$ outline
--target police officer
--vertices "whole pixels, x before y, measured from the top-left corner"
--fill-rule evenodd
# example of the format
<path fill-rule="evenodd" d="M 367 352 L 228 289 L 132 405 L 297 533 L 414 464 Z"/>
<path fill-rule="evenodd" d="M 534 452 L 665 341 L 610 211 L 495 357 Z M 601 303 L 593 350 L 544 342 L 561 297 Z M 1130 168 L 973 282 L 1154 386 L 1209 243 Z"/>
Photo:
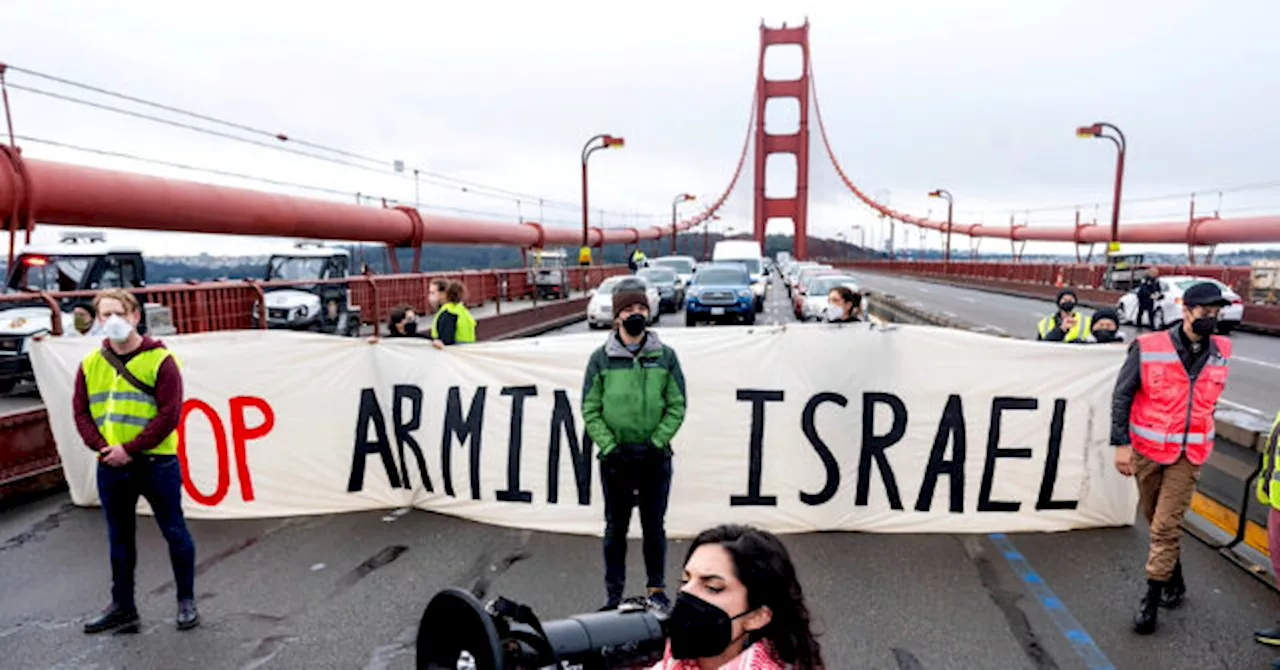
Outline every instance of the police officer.
<path fill-rule="evenodd" d="M 605 529 L 603 545 L 607 599 L 602 611 L 619 607 L 625 586 L 627 538 L 633 508 L 638 506 L 643 536 L 643 551 L 650 604 L 665 611 L 671 605 L 665 590 L 666 536 L 664 526 L 672 474 L 672 442 L 686 415 L 686 383 L 676 351 L 660 341 L 657 333 L 648 330 L 649 304 L 643 283 L 629 278 L 619 283 L 613 295 L 614 329 L 604 344 L 591 355 L 585 375 L 581 415 L 587 432 L 598 448 L 605 510 Z"/>
<path fill-rule="evenodd" d="M 638 245 L 637 247 L 631 254 L 628 265 L 630 270 L 633 274 L 646 263 L 647 257 Z"/>
<path fill-rule="evenodd" d="M 1138 300 L 1138 308 L 1134 323 L 1137 328 L 1141 329 L 1144 313 L 1152 330 L 1156 329 L 1154 318 L 1154 303 L 1160 296 L 1158 279 L 1160 271 L 1154 266 L 1147 269 L 1146 276 L 1138 285 L 1135 293 Z"/>
<path fill-rule="evenodd" d="M 162 342 L 137 334 L 141 308 L 133 295 L 121 289 L 109 289 L 96 295 L 93 306 L 106 337 L 102 347 L 84 357 L 75 381 L 74 412 L 78 431 L 87 446 L 98 454 L 97 486 L 107 524 L 113 585 L 111 605 L 98 617 L 84 624 L 84 633 L 138 632 L 139 618 L 134 596 L 134 570 L 136 562 L 136 509 L 139 496 L 146 498 L 168 547 L 176 585 L 178 630 L 189 630 L 200 623 L 194 599 L 195 546 L 186 525 L 181 505 L 183 475 L 177 456 L 178 428 L 183 402 L 183 384 L 179 362 Z"/>
<path fill-rule="evenodd" d="M 1091 320 L 1089 316 L 1080 314 L 1076 311 L 1078 300 L 1074 289 L 1066 288 L 1059 292 L 1056 301 L 1059 309 L 1056 313 L 1041 320 L 1038 325 L 1038 340 L 1054 342 L 1079 343 L 1088 341 L 1091 336 Z"/>
<path fill-rule="evenodd" d="M 1269 553 L 1274 575 L 1280 578 L 1280 412 L 1278 412 L 1269 435 L 1262 470 L 1257 482 L 1257 496 L 1260 502 L 1269 506 L 1267 524 Z M 1280 623 L 1272 628 L 1256 631 L 1254 635 L 1255 641 L 1271 646 L 1280 646 Z M 1272 662 L 1272 668 L 1280 668 L 1280 657 Z"/>
<path fill-rule="evenodd" d="M 463 302 L 465 295 L 465 286 L 460 282 L 455 280 L 448 283 L 444 292 L 444 301 L 436 312 L 431 330 L 431 337 L 434 341 L 433 346 L 437 349 L 441 349 L 445 346 L 462 343 L 474 343 L 476 339 L 476 321 Z"/>
<path fill-rule="evenodd" d="M 1148 635 L 1156 629 L 1159 607 L 1173 608 L 1180 604 L 1186 589 L 1179 558 L 1182 519 L 1191 502 L 1202 465 L 1212 453 L 1215 425 L 1214 412 L 1227 380 L 1232 344 L 1226 337 L 1215 335 L 1220 309 L 1229 303 L 1215 284 L 1202 281 L 1186 290 L 1183 296 L 1183 321 L 1179 327 L 1140 336 L 1131 346 L 1118 377 L 1113 397 L 1111 443 L 1115 448 L 1115 466 L 1122 475 L 1136 477 L 1142 510 L 1150 528 L 1150 543 L 1146 564 L 1147 588 L 1134 621 L 1134 631 Z"/>

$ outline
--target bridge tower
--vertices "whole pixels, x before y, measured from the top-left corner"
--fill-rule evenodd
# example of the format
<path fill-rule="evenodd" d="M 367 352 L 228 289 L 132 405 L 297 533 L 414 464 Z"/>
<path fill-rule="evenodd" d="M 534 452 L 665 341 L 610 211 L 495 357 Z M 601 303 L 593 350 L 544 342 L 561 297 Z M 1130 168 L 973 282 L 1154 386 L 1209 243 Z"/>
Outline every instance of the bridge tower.
<path fill-rule="evenodd" d="M 768 28 L 762 23 L 756 99 L 754 238 L 764 245 L 767 223 L 770 218 L 791 218 L 794 230 L 793 257 L 807 260 L 807 208 L 809 153 L 809 132 L 808 123 L 810 56 L 808 38 L 809 23 L 807 19 L 801 27 Z M 796 161 L 796 189 L 793 198 L 766 198 L 766 168 L 768 156 L 773 154 L 793 154 Z M 802 52 L 802 72 L 797 80 L 769 80 L 765 78 L 765 59 L 769 46 L 798 44 Z M 790 134 L 769 134 L 765 126 L 765 112 L 768 99 L 797 98 L 799 109 L 799 126 L 797 132 Z"/>

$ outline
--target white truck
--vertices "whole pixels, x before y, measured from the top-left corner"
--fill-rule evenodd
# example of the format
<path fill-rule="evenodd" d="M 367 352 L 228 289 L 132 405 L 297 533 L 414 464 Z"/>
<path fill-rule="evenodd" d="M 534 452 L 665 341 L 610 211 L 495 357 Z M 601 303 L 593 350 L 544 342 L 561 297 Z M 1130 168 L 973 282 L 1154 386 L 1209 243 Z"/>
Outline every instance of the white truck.
<path fill-rule="evenodd" d="M 70 232 L 62 234 L 55 243 L 27 245 L 8 271 L 3 292 L 7 299 L 0 302 L 0 393 L 8 393 L 21 381 L 34 379 L 29 356 L 31 342 L 35 336 L 52 332 L 54 315 L 40 293 L 88 291 L 112 288 L 137 289 L 145 286 L 145 267 L 141 249 L 108 243 L 104 235 L 96 232 Z M 139 332 L 155 335 L 175 334 L 170 308 L 155 303 L 144 303 Z M 91 307 L 92 297 L 58 299 L 60 328 L 64 336 L 85 336 L 77 327 L 73 309 Z"/>
<path fill-rule="evenodd" d="M 754 310 L 758 313 L 763 310 L 768 284 L 768 276 L 765 270 L 764 258 L 761 244 L 754 240 L 724 240 L 716 243 L 712 257 L 712 262 L 735 262 L 743 264 L 747 269 L 752 281 L 751 289 L 753 294 Z"/>
<path fill-rule="evenodd" d="M 570 288 L 569 274 L 566 269 L 568 256 L 563 250 L 549 250 L 535 249 L 532 266 L 528 269 L 528 281 L 535 289 L 539 298 L 547 299 L 551 297 L 566 299 L 570 296 Z"/>
<path fill-rule="evenodd" d="M 352 303 L 349 285 L 342 283 L 304 283 L 348 278 L 350 270 L 350 255 L 347 250 L 311 242 L 298 242 L 293 249 L 272 254 L 268 260 L 264 278 L 266 282 L 304 282 L 288 286 L 264 288 L 268 329 L 310 330 L 352 337 L 359 335 L 361 322 L 360 308 Z M 257 327 L 262 308 L 255 301 L 252 320 Z"/>

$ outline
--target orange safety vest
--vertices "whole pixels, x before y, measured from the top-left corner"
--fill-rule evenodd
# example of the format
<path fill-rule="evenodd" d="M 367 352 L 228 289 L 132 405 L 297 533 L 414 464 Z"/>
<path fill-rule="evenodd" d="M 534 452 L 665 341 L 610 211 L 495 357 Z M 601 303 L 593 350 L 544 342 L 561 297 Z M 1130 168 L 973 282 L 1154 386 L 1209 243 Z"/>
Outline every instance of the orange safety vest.
<path fill-rule="evenodd" d="M 1131 407 L 1129 431 L 1133 447 L 1137 452 L 1158 463 L 1168 465 L 1176 462 L 1184 451 L 1189 461 L 1197 465 L 1203 464 L 1212 452 L 1215 429 L 1214 412 L 1227 380 L 1232 344 L 1225 336 L 1212 336 L 1210 342 L 1211 349 L 1203 368 L 1194 380 L 1190 378 L 1180 359 L 1172 339 L 1177 334 L 1171 330 L 1139 336 L 1141 387 L 1135 396 Z"/>

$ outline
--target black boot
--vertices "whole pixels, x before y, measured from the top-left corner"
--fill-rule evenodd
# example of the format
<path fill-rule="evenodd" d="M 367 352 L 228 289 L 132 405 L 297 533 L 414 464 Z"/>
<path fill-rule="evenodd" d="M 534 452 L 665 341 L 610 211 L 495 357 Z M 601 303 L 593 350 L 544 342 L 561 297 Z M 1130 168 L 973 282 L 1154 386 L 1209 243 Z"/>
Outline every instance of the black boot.
<path fill-rule="evenodd" d="M 1184 583 L 1180 559 L 1176 564 L 1172 575 L 1161 595 L 1159 605 L 1164 608 L 1171 609 L 1178 607 L 1181 603 L 1186 592 L 1185 581 Z"/>
<path fill-rule="evenodd" d="M 94 619 L 85 623 L 83 629 L 86 634 L 95 634 L 110 631 L 114 633 L 139 633 L 139 616 L 135 607 L 123 607 L 114 603 Z"/>
<path fill-rule="evenodd" d="M 192 629 L 199 625 L 199 615 L 194 600 L 182 600 L 179 603 L 176 619 L 177 630 L 183 631 Z"/>
<path fill-rule="evenodd" d="M 1139 610 L 1134 619 L 1134 631 L 1139 634 L 1146 635 L 1153 633 L 1156 629 L 1159 605 L 1163 589 L 1167 583 L 1149 579 L 1147 592 L 1141 600 Z"/>
<path fill-rule="evenodd" d="M 617 610 L 621 606 L 622 598 L 620 594 L 609 594 L 604 605 L 598 609 L 599 612 L 603 612 Z"/>

